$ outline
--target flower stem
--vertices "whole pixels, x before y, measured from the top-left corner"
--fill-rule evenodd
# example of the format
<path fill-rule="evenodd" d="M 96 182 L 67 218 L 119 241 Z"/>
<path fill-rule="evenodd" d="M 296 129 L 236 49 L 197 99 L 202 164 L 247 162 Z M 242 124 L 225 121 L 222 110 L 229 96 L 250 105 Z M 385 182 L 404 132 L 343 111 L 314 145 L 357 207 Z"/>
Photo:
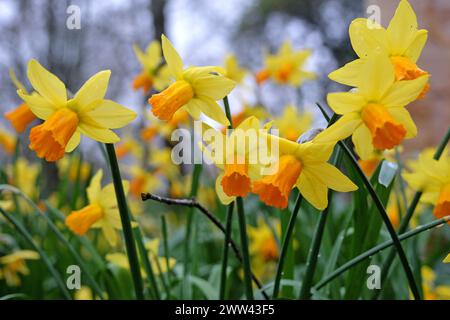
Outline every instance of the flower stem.
<path fill-rule="evenodd" d="M 116 196 L 121 219 L 125 241 L 127 254 L 131 272 L 133 280 L 136 297 L 139 300 L 144 300 L 142 279 L 139 262 L 137 254 L 136 246 L 132 229 L 130 217 L 128 211 L 126 199 L 124 191 L 120 172 L 115 151 L 113 144 L 106 144 L 106 148 L 109 160 Z"/>
<path fill-rule="evenodd" d="M 399 234 L 404 233 L 407 229 L 410 221 L 420 200 L 422 196 L 422 192 L 418 191 L 420 192 L 416 192 L 409 206 L 405 215 L 400 224 L 398 231 Z M 395 257 L 395 251 L 391 250 L 388 255 L 382 269 L 381 278 L 381 283 L 383 283 L 389 274 L 389 271 Z M 449 128 L 440 143 L 434 155 L 434 160 L 439 160 L 442 154 L 450 139 L 450 128 Z M 376 290 L 372 296 L 372 299 L 377 299 L 382 291 Z"/>
<path fill-rule="evenodd" d="M 278 263 L 275 280 L 274 284 L 273 297 L 275 300 L 278 296 L 283 270 L 284 265 L 284 261 L 286 257 L 289 245 L 297 218 L 298 213 L 299 213 L 303 197 L 302 197 L 301 193 L 299 193 L 296 200 L 294 208 L 291 215 L 285 235 L 282 244 L 279 261 Z"/>
<path fill-rule="evenodd" d="M 232 224 L 232 218 L 234 206 L 234 202 L 230 203 L 227 208 L 227 213 L 225 231 L 225 237 L 223 253 L 222 262 L 221 272 L 220 291 L 219 299 L 224 301 L 225 297 L 226 287 L 227 271 L 228 257 L 229 245 L 231 236 Z"/>
<path fill-rule="evenodd" d="M 372 256 L 393 245 L 393 239 L 384 242 L 374 247 L 355 257 L 328 275 L 316 285 L 313 289 L 318 290 L 320 289 L 340 275 L 364 260 Z M 398 240 L 402 241 L 410 238 L 423 232 L 446 223 L 450 220 L 450 216 L 447 216 L 441 219 L 433 221 L 432 222 L 400 235 Z"/>
<path fill-rule="evenodd" d="M 249 301 L 254 299 L 253 295 L 252 284 L 252 276 L 250 264 L 250 260 L 248 246 L 248 240 L 247 236 L 245 215 L 242 197 L 237 197 L 236 199 L 238 218 L 240 232 L 243 261 L 244 273 L 244 278 L 245 290 L 246 296 Z"/>

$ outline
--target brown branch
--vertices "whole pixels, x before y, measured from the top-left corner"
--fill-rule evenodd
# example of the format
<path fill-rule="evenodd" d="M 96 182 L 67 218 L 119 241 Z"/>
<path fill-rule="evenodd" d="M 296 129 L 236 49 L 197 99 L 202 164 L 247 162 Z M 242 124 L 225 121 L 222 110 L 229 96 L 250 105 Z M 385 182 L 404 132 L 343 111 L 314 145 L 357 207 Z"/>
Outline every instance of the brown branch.
<path fill-rule="evenodd" d="M 176 205 L 196 208 L 202 213 L 225 235 L 225 228 L 219 220 L 207 209 L 195 199 L 177 199 L 159 196 L 149 193 L 142 193 L 141 197 L 143 201 L 152 200 L 169 205 Z M 237 245 L 232 238 L 229 243 L 237 258 L 242 265 L 242 256 L 240 251 Z M 265 299 L 269 299 L 269 297 L 266 292 L 265 292 L 259 279 L 252 273 L 252 278 L 255 283 L 260 290 Z"/>

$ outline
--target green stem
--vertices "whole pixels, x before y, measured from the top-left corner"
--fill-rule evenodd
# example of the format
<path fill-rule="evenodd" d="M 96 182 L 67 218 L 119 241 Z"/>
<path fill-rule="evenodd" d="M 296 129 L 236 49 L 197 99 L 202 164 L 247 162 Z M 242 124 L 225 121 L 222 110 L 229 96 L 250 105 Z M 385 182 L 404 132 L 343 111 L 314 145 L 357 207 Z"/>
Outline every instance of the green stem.
<path fill-rule="evenodd" d="M 70 294 L 66 287 L 66 285 L 56 269 L 54 267 L 52 263 L 46 254 L 34 241 L 32 236 L 20 222 L 14 217 L 6 212 L 0 207 L 0 212 L 6 219 L 12 223 L 15 227 L 36 251 L 38 252 L 41 259 L 44 263 L 55 280 L 58 286 L 65 298 L 65 299 L 70 300 L 72 299 Z"/>
<path fill-rule="evenodd" d="M 252 284 L 252 276 L 250 264 L 250 258 L 248 248 L 248 240 L 247 236 L 245 215 L 242 197 L 237 197 L 236 199 L 238 218 L 239 226 L 241 241 L 241 247 L 243 259 L 244 275 L 244 280 L 245 290 L 246 296 L 249 301 L 254 299 L 253 295 Z"/>
<path fill-rule="evenodd" d="M 314 290 L 319 290 L 331 281 L 346 271 L 353 267 L 357 264 L 370 257 L 393 245 L 394 244 L 393 240 L 388 240 L 384 242 L 355 257 L 334 271 L 325 278 L 318 283 L 314 288 Z M 400 235 L 398 240 L 402 241 L 412 237 L 421 233 L 428 230 L 441 225 L 449 221 L 450 215 L 441 219 L 432 222 Z"/>
<path fill-rule="evenodd" d="M 130 216 L 128 212 L 127 204 L 122 182 L 121 176 L 113 143 L 112 144 L 105 144 L 109 160 L 116 196 L 121 219 L 125 242 L 128 259 L 133 280 L 136 297 L 139 300 L 144 300 L 142 279 L 141 275 L 139 262 L 137 254 L 136 246 L 131 225 Z"/>
<path fill-rule="evenodd" d="M 220 291 L 219 300 L 225 300 L 226 285 L 227 275 L 228 259 L 229 245 L 231 237 L 232 225 L 232 218 L 234 206 L 234 202 L 230 203 L 227 208 L 227 213 L 225 231 L 225 238 L 223 251 L 222 262 L 221 272 Z"/>
<path fill-rule="evenodd" d="M 164 253 L 167 269 L 167 280 L 170 286 L 171 282 L 171 271 L 169 267 L 169 263 L 170 259 L 169 260 L 170 255 L 169 254 L 168 235 L 167 225 L 166 218 L 163 214 L 161 217 L 162 228 L 163 244 Z"/>
<path fill-rule="evenodd" d="M 288 250 L 289 245 L 297 218 L 297 216 L 300 210 L 301 204 L 303 198 L 300 192 L 296 200 L 294 208 L 291 215 L 285 235 L 282 244 L 279 261 L 278 263 L 275 280 L 274 284 L 273 297 L 275 300 L 278 296 L 283 272 L 284 263 Z"/>
<path fill-rule="evenodd" d="M 407 230 L 410 221 L 420 200 L 422 196 L 422 192 L 419 191 L 415 193 L 413 198 L 409 206 L 405 215 L 401 221 L 399 228 L 398 233 L 403 233 Z M 392 264 L 395 257 L 395 251 L 391 250 L 389 253 L 386 261 L 383 266 L 381 276 L 381 283 L 383 283 L 386 279 L 389 274 L 390 268 Z M 450 128 L 449 128 L 440 143 L 434 155 L 434 160 L 439 160 L 448 143 L 450 139 Z M 382 291 L 377 291 L 373 293 L 372 299 L 377 299 Z"/>
<path fill-rule="evenodd" d="M 414 276 L 405 253 L 401 244 L 399 240 L 396 232 L 387 214 L 381 201 L 370 182 L 365 175 L 352 152 L 349 148 L 343 141 L 339 141 L 338 143 L 350 160 L 357 171 L 372 199 L 373 200 L 393 242 L 407 278 L 409 285 L 413 295 L 416 300 L 420 300 L 420 295 L 419 291 L 415 282 Z M 318 104 L 317 104 L 321 110 L 323 108 Z M 323 109 L 322 113 L 327 117 Z"/>

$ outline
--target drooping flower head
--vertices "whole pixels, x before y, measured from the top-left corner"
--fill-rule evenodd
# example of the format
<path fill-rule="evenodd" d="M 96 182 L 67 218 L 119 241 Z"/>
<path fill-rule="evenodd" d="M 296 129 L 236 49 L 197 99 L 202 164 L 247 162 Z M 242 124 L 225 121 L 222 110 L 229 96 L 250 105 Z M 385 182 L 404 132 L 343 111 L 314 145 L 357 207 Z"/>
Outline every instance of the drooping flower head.
<path fill-rule="evenodd" d="M 279 84 L 285 85 L 300 86 L 304 81 L 313 79 L 317 76 L 312 72 L 304 70 L 304 65 L 311 54 L 311 50 L 304 50 L 294 51 L 290 42 L 286 41 L 282 45 L 277 54 L 267 54 L 265 61 L 265 68 L 256 75 L 256 80 L 258 84 L 260 84 L 269 78 Z"/>
<path fill-rule="evenodd" d="M 143 89 L 144 93 L 148 93 L 154 87 L 157 91 L 161 91 L 167 87 L 170 83 L 170 74 L 167 65 L 163 64 L 161 52 L 161 46 L 159 41 L 153 40 L 148 46 L 144 52 L 136 45 L 132 46 L 137 58 L 141 65 L 142 69 L 141 73 L 134 78 L 133 85 L 134 90 Z"/>
<path fill-rule="evenodd" d="M 354 20 L 351 24 L 349 28 L 350 39 L 354 50 L 359 58 L 330 74 L 329 77 L 334 81 L 354 87 L 356 87 L 358 74 L 363 72 L 364 64 L 372 53 L 376 51 L 388 57 L 395 70 L 395 81 L 413 80 L 428 74 L 417 66 L 417 62 L 426 43 L 428 36 L 427 30 L 419 29 L 416 14 L 407 0 L 401 0 L 397 9 L 387 29 L 376 23 L 367 19 L 359 18 Z M 429 86 L 427 83 L 417 98 L 423 97 L 428 90 Z"/>
<path fill-rule="evenodd" d="M 136 117 L 136 113 L 111 100 L 104 99 L 111 73 L 109 70 L 100 72 L 91 77 L 79 90 L 73 98 L 68 98 L 65 85 L 54 75 L 41 66 L 38 61 L 31 59 L 28 65 L 28 77 L 37 94 L 30 94 L 18 89 L 18 93 L 37 117 L 44 120 L 43 124 L 33 127 L 30 133 L 30 149 L 34 150 L 39 158 L 44 158 L 48 161 L 55 161 L 61 159 L 65 152 L 71 152 L 79 145 L 81 133 L 95 140 L 104 143 L 114 143 L 120 141 L 119 137 L 111 130 L 125 126 Z"/>
<path fill-rule="evenodd" d="M 166 89 L 158 94 L 154 94 L 148 101 L 152 108 L 152 113 L 161 120 L 167 121 L 171 120 L 174 115 L 178 110 L 183 109 L 187 111 L 194 119 L 198 119 L 202 113 L 208 117 L 224 125 L 228 125 L 229 123 L 222 108 L 215 102 L 227 96 L 235 86 L 235 82 L 221 75 L 223 69 L 216 67 L 190 67 L 183 70 L 183 63 L 179 55 L 167 38 L 163 34 L 162 39 L 163 53 L 171 75 L 176 80 Z"/>
<path fill-rule="evenodd" d="M 372 54 L 364 64 L 361 73 L 357 75 L 355 81 L 356 88 L 350 92 L 329 93 L 327 99 L 330 108 L 337 114 L 342 115 L 340 119 L 317 137 L 317 141 L 326 142 L 338 141 L 351 136 L 357 153 L 361 159 L 366 160 L 370 158 L 375 150 L 387 150 L 399 145 L 405 139 L 417 136 L 417 128 L 405 106 L 416 100 L 428 81 L 428 76 L 424 75 L 416 79 L 395 82 L 394 68 L 389 59 L 385 55 L 377 54 Z"/>
<path fill-rule="evenodd" d="M 113 183 L 109 184 L 103 188 L 101 186 L 101 182 L 103 175 L 103 171 L 100 169 L 92 179 L 87 191 L 89 205 L 79 210 L 74 211 L 67 216 L 65 223 L 71 231 L 80 236 L 84 236 L 90 228 L 100 228 L 108 242 L 114 247 L 117 243 L 118 238 L 116 230 L 121 230 L 122 226 Z M 125 193 L 128 193 L 129 187 L 129 183 L 126 181 L 122 181 Z"/>

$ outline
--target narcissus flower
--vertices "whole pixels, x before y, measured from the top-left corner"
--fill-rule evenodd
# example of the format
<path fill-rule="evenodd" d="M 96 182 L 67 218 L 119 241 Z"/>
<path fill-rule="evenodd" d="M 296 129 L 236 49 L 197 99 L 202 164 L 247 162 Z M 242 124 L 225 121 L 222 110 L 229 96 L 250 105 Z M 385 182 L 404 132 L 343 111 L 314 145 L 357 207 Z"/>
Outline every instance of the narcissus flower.
<path fill-rule="evenodd" d="M 154 94 L 149 100 L 154 115 L 162 120 L 169 121 L 178 110 L 183 109 L 187 111 L 194 119 L 198 119 L 202 113 L 208 117 L 224 125 L 228 125 L 229 123 L 222 108 L 215 101 L 220 100 L 230 93 L 235 86 L 235 82 L 219 74 L 222 69 L 217 67 L 190 67 L 183 70 L 183 63 L 179 55 L 167 38 L 163 34 L 162 39 L 162 46 L 164 55 L 171 75 L 176 81 L 159 94 Z"/>
<path fill-rule="evenodd" d="M 71 231 L 80 236 L 84 236 L 90 228 L 101 228 L 104 235 L 110 245 L 115 246 L 117 243 L 118 238 L 116 230 L 121 230 L 122 227 L 113 183 L 109 184 L 103 188 L 101 186 L 101 182 L 103 175 L 103 171 L 100 169 L 92 179 L 87 191 L 89 205 L 79 210 L 73 212 L 67 216 L 65 223 Z M 129 187 L 129 183 L 126 181 L 122 181 L 125 193 L 128 193 Z"/>
<path fill-rule="evenodd" d="M 304 81 L 313 79 L 317 76 L 312 72 L 307 71 L 303 69 L 304 65 L 311 54 L 311 50 L 306 50 L 294 51 L 290 42 L 285 41 L 282 45 L 277 54 L 268 54 L 265 59 L 265 68 L 256 75 L 256 82 L 259 84 L 270 78 L 277 83 L 285 85 L 300 86 Z"/>
<path fill-rule="evenodd" d="M 238 61 L 235 55 L 231 54 L 230 54 L 226 56 L 225 61 L 225 71 L 224 76 L 236 82 L 237 83 L 241 83 L 245 76 L 247 72 L 245 69 L 240 66 Z"/>
<path fill-rule="evenodd" d="M 132 166 L 130 169 L 132 176 L 130 183 L 130 192 L 133 196 L 137 198 L 141 198 L 141 194 L 145 192 L 153 192 L 157 190 L 157 189 L 161 187 L 161 182 L 158 176 L 151 172 L 146 171 L 139 166 Z"/>
<path fill-rule="evenodd" d="M 48 161 L 55 161 L 60 159 L 64 156 L 64 152 L 71 152 L 79 145 L 81 133 L 95 140 L 104 143 L 112 143 L 119 142 L 119 138 L 111 129 L 124 127 L 136 117 L 136 113 L 113 101 L 104 99 L 111 71 L 101 71 L 90 78 L 71 99 L 68 99 L 65 85 L 54 75 L 41 66 L 38 61 L 32 59 L 28 65 L 28 77 L 33 87 L 38 94 L 28 94 L 22 90 L 18 90 L 19 95 L 38 118 L 45 120 L 43 124 L 33 127 L 30 133 L 30 149 L 34 150 L 39 158 L 44 158 Z"/>
<path fill-rule="evenodd" d="M 296 141 L 302 134 L 310 129 L 312 124 L 313 119 L 312 114 L 305 112 L 301 112 L 293 105 L 289 105 L 284 108 L 282 115 L 274 120 L 274 126 L 279 130 L 280 136 L 287 139 L 292 141 Z"/>
<path fill-rule="evenodd" d="M 29 250 L 19 250 L 7 255 L 0 256 L 0 279 L 5 279 L 8 286 L 20 286 L 21 281 L 18 274 L 28 275 L 30 272 L 26 265 L 25 260 L 35 260 L 39 259 L 39 255 L 37 252 Z"/>
<path fill-rule="evenodd" d="M 450 300 L 450 285 L 436 285 L 436 274 L 433 269 L 427 266 L 423 266 L 421 269 L 421 275 L 423 280 L 422 285 L 424 300 Z"/>
<path fill-rule="evenodd" d="M 9 121 L 16 131 L 16 132 L 21 133 L 25 130 L 27 126 L 37 118 L 28 106 L 24 102 L 17 107 L 9 112 L 5 113 L 5 118 Z M 14 85 L 16 86 L 17 90 L 21 90 L 26 93 L 28 92 L 25 87 L 17 78 L 13 70 L 10 68 L 10 77 Z"/>
<path fill-rule="evenodd" d="M 316 142 L 315 139 L 301 144 L 282 138 L 272 136 L 272 139 L 278 139 L 279 149 L 279 156 L 273 173 L 263 176 L 260 180 L 254 181 L 252 191 L 260 196 L 260 198 L 265 204 L 282 209 L 288 207 L 288 201 L 291 190 L 296 187 L 307 201 L 311 203 L 316 209 L 323 210 L 328 206 L 328 199 L 327 194 L 329 188 L 341 192 L 349 192 L 357 189 L 356 185 L 335 167 L 327 162 L 329 159 L 334 148 L 335 143 L 324 143 Z"/>
<path fill-rule="evenodd" d="M 368 56 L 372 53 L 376 51 L 388 57 L 395 69 L 395 81 L 409 80 L 413 80 L 428 74 L 428 73 L 419 68 L 416 63 L 420 56 L 428 37 L 428 31 L 423 29 L 419 30 L 416 16 L 408 1 L 402 0 L 399 5 L 387 29 L 367 19 L 359 18 L 354 20 L 351 24 L 349 29 L 350 39 L 354 50 L 360 58 L 346 65 L 342 68 L 330 74 L 329 77 L 334 81 L 354 87 L 356 88 L 358 75 L 362 72 Z M 430 85 L 426 84 L 418 97 L 423 97 Z"/>
<path fill-rule="evenodd" d="M 15 150 L 16 144 L 16 140 L 14 136 L 9 132 L 8 131 L 1 128 L 0 129 L 0 146 L 2 146 L 2 147 L 7 154 L 13 154 Z"/>
<path fill-rule="evenodd" d="M 403 174 L 404 179 L 412 189 L 423 192 L 422 193 L 421 201 L 430 204 L 434 206 L 433 214 L 438 218 L 442 218 L 446 216 L 450 215 L 450 156 L 448 152 L 443 154 L 439 160 L 435 160 L 432 158 L 433 150 L 425 150 L 419 157 L 417 161 L 409 162 L 408 165 L 411 171 Z"/>
<path fill-rule="evenodd" d="M 407 80 L 395 82 L 394 68 L 387 57 L 383 55 L 374 54 L 365 62 L 364 67 L 355 81 L 356 89 L 350 92 L 330 93 L 327 98 L 330 108 L 336 113 L 343 116 L 333 125 L 318 135 L 317 141 L 328 142 L 341 140 L 351 135 L 356 151 L 362 160 L 368 160 L 375 150 L 382 150 L 391 149 L 400 144 L 403 140 L 416 136 L 417 132 L 416 126 L 405 106 L 414 101 L 423 89 L 428 80 L 427 74 L 414 80 Z"/>
<path fill-rule="evenodd" d="M 136 90 L 143 88 L 144 93 L 148 93 L 153 87 L 158 91 L 161 91 L 167 87 L 170 83 L 170 74 L 167 65 L 163 64 L 161 52 L 161 47 L 159 42 L 155 40 L 150 43 L 144 52 L 136 45 L 133 46 L 135 54 L 142 67 L 142 72 L 133 79 L 133 88 Z"/>

